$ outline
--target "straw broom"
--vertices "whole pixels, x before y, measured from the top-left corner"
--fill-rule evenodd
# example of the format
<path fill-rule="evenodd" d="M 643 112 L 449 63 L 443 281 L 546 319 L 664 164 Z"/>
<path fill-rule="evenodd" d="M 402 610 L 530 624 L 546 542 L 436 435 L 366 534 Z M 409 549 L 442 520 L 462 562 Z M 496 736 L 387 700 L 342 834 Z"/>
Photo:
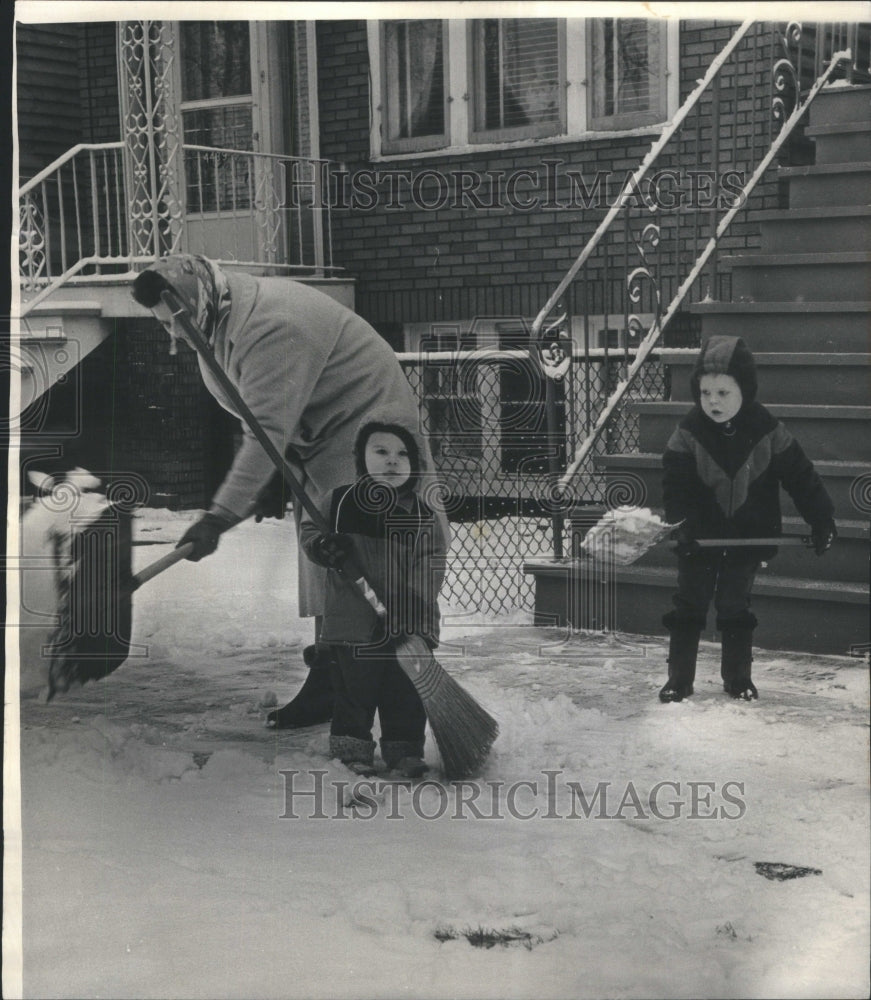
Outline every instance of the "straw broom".
<path fill-rule="evenodd" d="M 446 779 L 455 780 L 470 776 L 483 765 L 499 732 L 498 724 L 474 698 L 443 669 L 421 636 L 399 636 L 395 641 L 397 660 L 412 682 L 420 697 L 441 755 Z M 294 495 L 322 533 L 329 533 L 329 528 L 322 515 L 302 488 L 289 464 L 263 429 L 215 358 L 203 336 L 172 289 L 165 289 L 160 296 L 179 322 L 240 416 L 247 424 L 286 481 Z M 380 617 L 386 616 L 386 609 L 358 567 L 351 562 L 345 574 L 351 577 L 363 595 Z"/>

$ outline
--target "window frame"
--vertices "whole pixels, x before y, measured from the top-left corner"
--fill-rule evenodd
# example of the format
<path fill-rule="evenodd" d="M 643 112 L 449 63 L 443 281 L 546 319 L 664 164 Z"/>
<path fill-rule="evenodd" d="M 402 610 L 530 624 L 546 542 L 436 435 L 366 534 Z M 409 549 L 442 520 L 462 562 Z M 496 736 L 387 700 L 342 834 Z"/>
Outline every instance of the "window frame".
<path fill-rule="evenodd" d="M 479 107 L 483 99 L 483 85 L 481 69 L 478 56 L 480 47 L 476 35 L 478 25 L 489 19 L 469 19 L 466 25 L 467 49 L 467 90 L 470 100 L 468 139 L 470 144 L 510 141 L 520 139 L 537 139 L 565 135 L 567 130 L 566 91 L 567 70 L 566 63 L 566 18 L 554 18 L 557 30 L 557 59 L 559 112 L 557 121 L 530 125 L 491 129 L 477 129 L 475 125 Z"/>
<path fill-rule="evenodd" d="M 390 18 L 377 21 L 380 83 L 380 98 L 378 104 L 380 132 L 380 147 L 382 152 L 394 154 L 424 152 L 451 147 L 450 112 L 450 59 L 448 22 L 444 19 L 432 18 L 423 18 L 419 20 L 437 20 L 441 22 L 443 71 L 442 75 L 442 92 L 444 128 L 442 134 L 436 135 L 395 139 L 391 139 L 385 134 L 388 120 L 387 103 L 390 99 L 390 85 L 387 77 L 388 69 L 386 33 L 387 24 L 401 19 Z"/>
<path fill-rule="evenodd" d="M 669 68 L 668 34 L 665 21 L 653 21 L 659 30 L 659 42 L 664 70 L 659 73 L 658 86 L 658 105 L 656 110 L 636 111 L 597 116 L 594 113 L 594 95 L 592 86 L 587 86 L 587 122 L 591 132 L 628 130 L 656 124 L 668 120 L 667 83 Z M 593 51 L 594 34 L 589 25 L 592 20 L 620 20 L 620 18 L 585 19 L 585 71 L 589 79 L 594 64 Z"/>
<path fill-rule="evenodd" d="M 373 162 L 410 160 L 420 156 L 429 158 L 534 146 L 543 142 L 555 145 L 626 138 L 639 135 L 656 135 L 668 124 L 680 106 L 680 84 L 679 61 L 680 21 L 676 18 L 663 19 L 664 53 L 660 78 L 663 112 L 659 115 L 647 117 L 647 123 L 638 125 L 608 122 L 602 127 L 593 128 L 590 121 L 592 97 L 586 74 L 589 67 L 587 17 L 559 18 L 560 37 L 564 39 L 564 122 L 561 130 L 542 136 L 524 135 L 515 130 L 497 130 L 504 135 L 496 139 L 495 130 L 489 134 L 475 133 L 472 92 L 472 44 L 470 40 L 470 19 L 443 19 L 446 70 L 444 83 L 447 112 L 444 139 L 422 144 L 420 140 L 384 141 L 384 68 L 386 61 L 380 20 L 367 20 L 367 38 L 370 63 L 370 155 Z M 579 54 L 572 65 L 568 60 L 573 48 Z"/>

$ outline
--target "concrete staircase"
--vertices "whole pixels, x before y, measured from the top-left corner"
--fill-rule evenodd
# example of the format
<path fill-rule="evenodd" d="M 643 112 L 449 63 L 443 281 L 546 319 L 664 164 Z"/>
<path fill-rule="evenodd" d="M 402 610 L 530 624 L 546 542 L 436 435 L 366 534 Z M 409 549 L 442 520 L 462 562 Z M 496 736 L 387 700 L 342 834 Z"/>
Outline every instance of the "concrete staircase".
<path fill-rule="evenodd" d="M 869 515 L 871 511 L 871 387 L 869 381 L 871 354 L 871 86 L 824 90 L 812 106 L 806 134 L 815 142 L 815 164 L 779 169 L 789 186 L 789 208 L 755 213 L 763 237 L 759 251 L 725 258 L 732 272 L 733 303 L 708 302 L 691 307 L 702 319 L 702 339 L 715 334 L 741 335 L 757 358 L 760 399 L 795 435 L 823 477 L 835 505 L 839 537 L 823 559 L 803 548 L 783 548 L 769 566 L 761 568 L 754 590 L 754 608 L 760 620 L 755 642 L 762 647 L 846 654 L 867 647 L 869 639 Z M 606 457 L 601 463 L 608 472 L 636 474 L 646 485 L 648 506 L 661 509 L 661 454 L 676 423 L 691 405 L 688 382 L 696 351 L 662 351 L 662 357 L 671 374 L 672 400 L 634 404 L 640 427 L 640 453 Z M 675 559 L 666 546 L 659 546 L 632 566 L 618 570 L 616 580 L 600 583 L 610 591 L 610 619 L 617 631 L 662 635 L 661 615 L 668 609 L 676 580 Z M 578 578 L 589 571 L 572 564 L 531 563 L 526 567 L 536 577 L 536 615 L 541 622 L 570 620 L 576 627 L 598 627 L 584 618 L 590 602 L 578 599 Z M 782 495 L 786 533 L 808 533 L 787 494 Z"/>

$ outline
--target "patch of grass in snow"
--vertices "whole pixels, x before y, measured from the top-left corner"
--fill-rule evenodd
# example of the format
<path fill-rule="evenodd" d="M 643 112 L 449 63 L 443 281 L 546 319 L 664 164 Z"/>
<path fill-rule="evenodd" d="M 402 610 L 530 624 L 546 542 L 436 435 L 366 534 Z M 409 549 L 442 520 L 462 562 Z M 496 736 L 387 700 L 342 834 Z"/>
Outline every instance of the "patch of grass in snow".
<path fill-rule="evenodd" d="M 546 939 L 540 935 L 536 935 L 515 926 L 501 929 L 487 929 L 480 925 L 476 928 L 468 927 L 462 930 L 450 927 L 440 927 L 434 933 L 435 938 L 441 943 L 463 937 L 474 947 L 491 949 L 497 945 L 504 947 L 516 945 L 524 946 L 528 951 L 547 940 L 552 940 L 558 935 L 558 931 Z"/>

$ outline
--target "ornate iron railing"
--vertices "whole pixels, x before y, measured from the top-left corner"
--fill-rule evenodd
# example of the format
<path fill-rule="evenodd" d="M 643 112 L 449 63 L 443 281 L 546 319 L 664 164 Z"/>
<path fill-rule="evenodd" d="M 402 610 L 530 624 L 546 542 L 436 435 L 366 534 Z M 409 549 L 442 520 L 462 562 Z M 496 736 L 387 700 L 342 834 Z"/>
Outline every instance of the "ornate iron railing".
<path fill-rule="evenodd" d="M 72 278 L 122 276 L 170 251 L 201 253 L 227 265 L 298 274 L 324 274 L 336 270 L 333 264 L 329 200 L 323 194 L 329 166 L 327 161 L 190 145 L 183 145 L 183 171 L 175 187 L 179 208 L 171 214 L 164 210 L 165 198 L 157 189 L 146 191 L 137 162 L 124 143 L 78 144 L 19 189 L 19 270 L 23 315 Z"/>
<path fill-rule="evenodd" d="M 601 439 L 620 416 L 665 330 L 673 334 L 665 346 L 693 346 L 695 333 L 690 323 L 674 323 L 687 303 L 731 297 L 729 264 L 720 251 L 756 249 L 753 227 L 729 229 L 738 215 L 749 208 L 778 207 L 777 181 L 765 174 L 797 130 L 811 102 L 829 81 L 867 79 L 869 26 L 817 25 L 805 32 L 800 25 L 774 26 L 746 21 L 739 27 L 612 202 L 588 243 L 532 323 L 532 340 L 586 358 L 596 349 L 625 358 L 624 376 L 586 427 L 581 442 L 569 464 L 551 460 L 552 493 L 567 510 L 585 497 L 598 475 L 594 460 Z M 554 556 L 562 556 L 561 516 L 554 516 Z M 808 57 L 822 69 L 808 88 Z M 849 36 L 855 42 L 852 51 L 835 48 Z M 590 319 L 595 318 L 603 334 L 595 332 Z"/>

